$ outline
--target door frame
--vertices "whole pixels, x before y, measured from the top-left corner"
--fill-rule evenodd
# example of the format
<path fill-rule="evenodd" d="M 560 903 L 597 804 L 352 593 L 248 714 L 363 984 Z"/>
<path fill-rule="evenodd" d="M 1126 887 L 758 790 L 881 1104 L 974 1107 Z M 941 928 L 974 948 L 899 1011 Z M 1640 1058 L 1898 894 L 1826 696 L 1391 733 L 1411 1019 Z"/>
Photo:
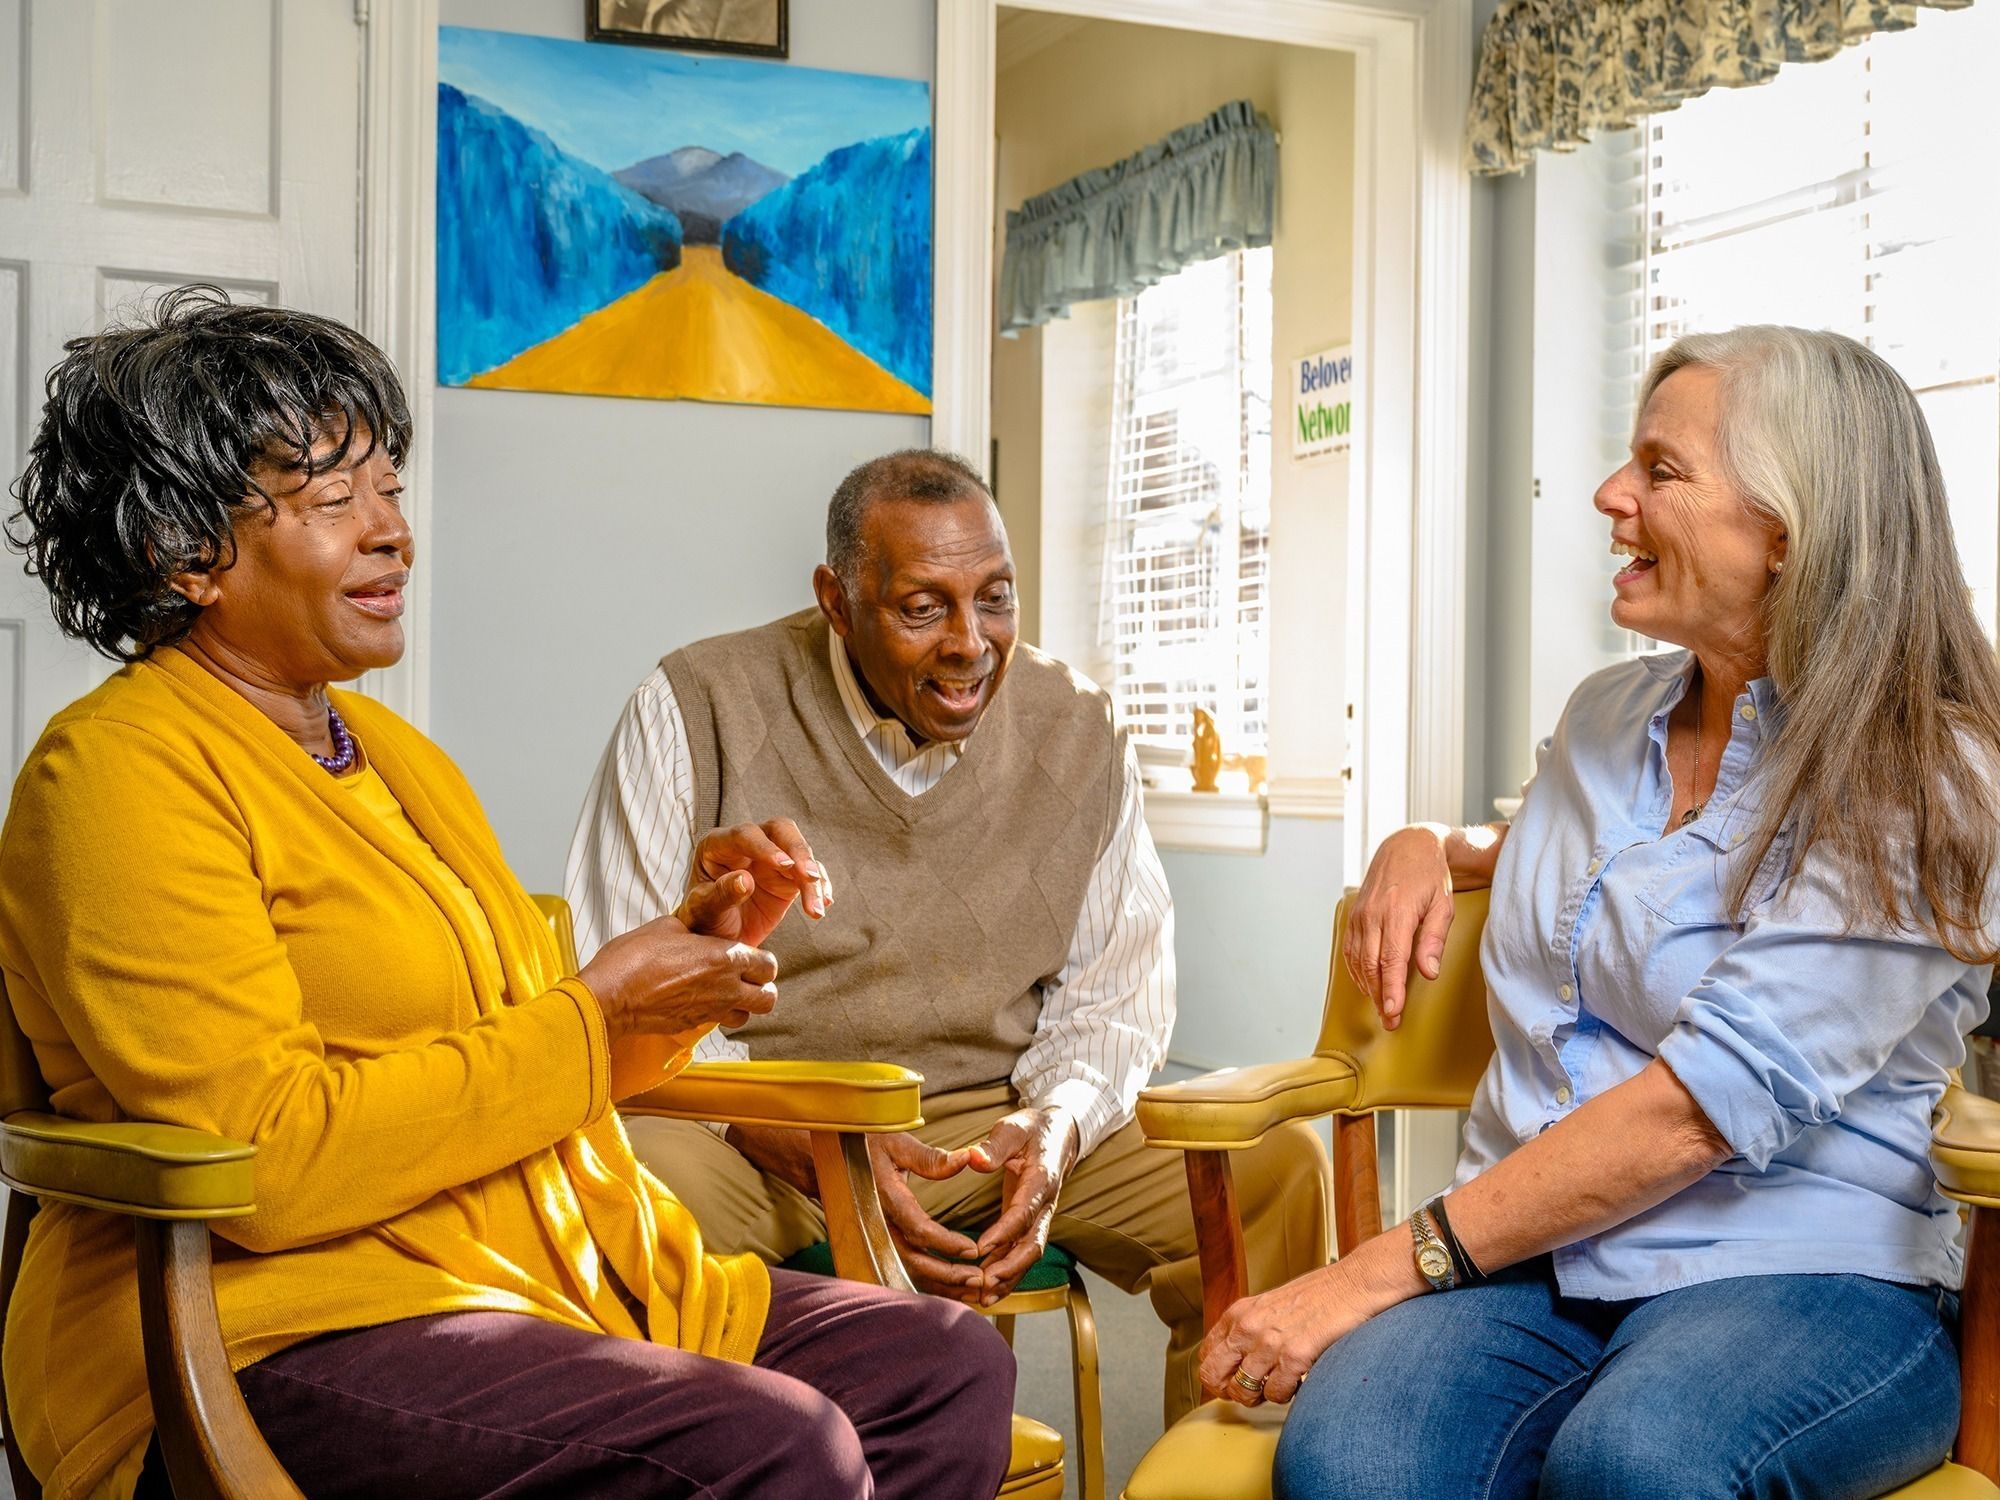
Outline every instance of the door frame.
<path fill-rule="evenodd" d="M 1344 804 L 1347 869 L 1354 872 L 1386 834 L 1420 817 L 1460 822 L 1465 798 L 1467 630 L 1466 589 L 1470 179 L 1461 164 L 1461 125 L 1471 80 L 1472 20 L 1465 0 L 1006 0 L 1013 8 L 1349 51 L 1356 58 L 1354 316 L 1358 403 L 1368 416 L 1354 436 L 1346 557 L 1326 561 L 1348 581 L 1349 784 L 1342 799 L 1321 786 L 1272 787 L 1272 800 Z M 1000 0 L 939 0 L 936 72 L 936 360 L 932 433 L 937 446 L 983 457 L 989 445 L 996 245 L 994 160 L 996 23 Z"/>
<path fill-rule="evenodd" d="M 435 188 L 438 0 L 355 0 L 355 21 L 364 31 L 362 50 L 358 252 L 359 330 L 383 350 L 403 379 L 412 417 L 413 445 L 405 470 L 404 508 L 416 550 L 404 618 L 406 653 L 395 666 L 371 672 L 358 685 L 423 731 L 429 721 L 430 555 L 433 410 L 435 386 Z"/>
<path fill-rule="evenodd" d="M 1337 799 L 1323 787 L 1273 788 L 1274 798 L 1344 802 L 1348 870 L 1355 870 L 1383 836 L 1413 819 L 1464 816 L 1467 679 L 1466 577 L 1470 183 L 1460 161 L 1462 117 L 1471 77 L 1473 22 L 1464 0 L 1012 0 L 1016 8 L 1345 50 L 1356 54 L 1355 345 L 1368 424 L 1355 437 L 1347 556 L 1351 783 Z M 368 688 L 421 729 L 429 720 L 429 549 L 435 350 L 434 193 L 438 0 L 355 0 L 363 28 L 360 328 L 388 354 L 408 384 L 415 434 L 407 501 L 417 552 L 403 662 L 370 676 Z M 937 323 L 932 438 L 937 445 L 978 456 L 988 451 L 995 253 L 993 136 L 996 0 L 941 0 L 937 8 L 935 250 Z"/>

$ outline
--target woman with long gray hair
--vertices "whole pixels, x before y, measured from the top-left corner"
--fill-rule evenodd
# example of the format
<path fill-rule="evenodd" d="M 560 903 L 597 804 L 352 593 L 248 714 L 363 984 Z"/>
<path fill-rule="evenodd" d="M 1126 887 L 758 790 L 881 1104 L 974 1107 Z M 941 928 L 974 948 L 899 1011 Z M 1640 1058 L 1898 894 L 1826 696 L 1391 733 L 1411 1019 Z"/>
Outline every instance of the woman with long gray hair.
<path fill-rule="evenodd" d="M 1616 559 L 1614 622 L 1680 648 L 1599 671 L 1574 692 L 1511 824 L 1404 829 L 1376 854 L 1348 924 L 1344 959 L 1393 1029 L 1412 970 L 1435 975 L 1457 889 L 1492 884 L 1482 955 L 1497 1051 L 1475 1096 L 1454 1189 L 1336 1264 L 1235 1306 L 1208 1337 L 1202 1375 L 1212 1390 L 1246 1403 L 1296 1400 L 1276 1462 L 1278 1496 L 1876 1496 L 1937 1466 L 1957 1425 L 1957 1220 L 1927 1162 L 1931 1113 L 1985 1008 L 1996 934 L 2000 669 L 1969 605 L 1932 440 L 1914 395 L 1883 359 L 1848 338 L 1777 326 L 1682 338 L 1649 371 L 1628 460 L 1596 492 Z"/>

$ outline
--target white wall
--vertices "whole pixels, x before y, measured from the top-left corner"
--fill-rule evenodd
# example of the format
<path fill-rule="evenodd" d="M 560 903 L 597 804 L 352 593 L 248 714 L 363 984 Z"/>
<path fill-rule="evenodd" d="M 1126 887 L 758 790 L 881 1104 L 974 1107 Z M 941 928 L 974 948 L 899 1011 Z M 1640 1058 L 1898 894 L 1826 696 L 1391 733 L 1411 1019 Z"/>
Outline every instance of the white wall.
<path fill-rule="evenodd" d="M 516 872 L 530 889 L 559 890 L 564 851 L 588 780 L 624 698 L 664 652 L 702 636 L 752 625 L 810 603 L 809 572 L 823 554 L 824 505 L 838 479 L 857 461 L 929 440 L 927 418 L 447 388 L 436 395 L 432 554 L 432 734 L 463 768 L 482 798 Z M 791 6 L 791 61 L 799 65 L 928 80 L 934 71 L 935 29 L 933 0 L 804 0 Z M 576 0 L 441 0 L 442 22 L 581 39 L 584 7 Z"/>

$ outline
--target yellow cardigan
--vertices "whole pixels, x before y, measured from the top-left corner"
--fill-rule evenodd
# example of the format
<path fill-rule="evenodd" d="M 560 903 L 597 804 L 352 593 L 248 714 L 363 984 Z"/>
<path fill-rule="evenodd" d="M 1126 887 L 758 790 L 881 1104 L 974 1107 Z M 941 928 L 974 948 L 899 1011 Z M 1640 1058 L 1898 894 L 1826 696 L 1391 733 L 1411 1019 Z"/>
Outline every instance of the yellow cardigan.
<path fill-rule="evenodd" d="M 88 1120 L 139 1118 L 199 1128 L 256 1144 L 256 1214 L 216 1224 L 216 1297 L 233 1368 L 320 1333 L 453 1310 L 504 1310 L 747 1362 L 768 1312 L 769 1278 L 754 1257 L 709 1257 L 690 1214 L 636 1162 L 612 1105 L 684 1066 L 694 1037 L 650 1038 L 610 1050 L 596 999 L 561 973 L 547 929 L 513 877 L 469 786 L 441 751 L 378 703 L 343 692 L 335 702 L 410 821 L 479 903 L 498 949 L 498 972 L 434 862 L 323 771 L 271 721 L 177 650 L 122 671 L 53 719 L 22 770 L 0 840 L 0 977 L 51 1090 L 54 1111 Z M 129 1224 L 115 1216 L 55 1203 L 34 1220 L 6 1329 L 4 1379 L 22 1452 L 52 1497 L 128 1494 L 150 1431 Z M 620 1292 L 645 1308 L 642 1330 Z"/>

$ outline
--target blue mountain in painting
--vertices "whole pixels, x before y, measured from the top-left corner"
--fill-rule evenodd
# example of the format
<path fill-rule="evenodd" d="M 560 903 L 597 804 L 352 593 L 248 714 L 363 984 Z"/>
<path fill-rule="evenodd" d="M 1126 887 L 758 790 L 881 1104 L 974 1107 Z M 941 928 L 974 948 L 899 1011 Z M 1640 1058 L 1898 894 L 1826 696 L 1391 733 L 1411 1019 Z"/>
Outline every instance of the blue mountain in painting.
<path fill-rule="evenodd" d="M 722 223 L 787 181 L 786 176 L 737 151 L 726 155 L 698 146 L 689 146 L 633 164 L 613 174 L 618 182 L 674 213 L 682 224 L 688 243 L 719 244 Z"/>
<path fill-rule="evenodd" d="M 440 83 L 437 185 L 439 379 L 457 385 L 547 339 L 680 263 L 682 226 L 671 212 L 620 185 L 609 174 L 559 149 L 548 137 L 479 97 Z"/>
<path fill-rule="evenodd" d="M 927 397 L 932 387 L 932 248 L 931 139 L 928 127 L 841 147 L 729 220 L 722 229 L 724 264 L 737 275 L 807 313 Z"/>

